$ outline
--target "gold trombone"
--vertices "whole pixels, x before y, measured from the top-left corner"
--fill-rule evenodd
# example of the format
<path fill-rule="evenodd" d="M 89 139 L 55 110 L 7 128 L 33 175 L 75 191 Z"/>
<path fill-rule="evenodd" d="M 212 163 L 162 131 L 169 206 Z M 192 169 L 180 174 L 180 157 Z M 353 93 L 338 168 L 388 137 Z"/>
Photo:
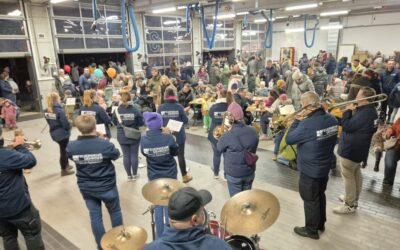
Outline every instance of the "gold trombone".
<path fill-rule="evenodd" d="M 326 102 L 327 106 L 327 110 L 331 110 L 335 108 L 337 108 L 341 109 L 346 107 L 347 105 L 352 104 L 357 104 L 357 102 L 365 100 L 372 100 L 369 104 L 379 103 L 387 100 L 388 98 L 389 97 L 385 94 L 378 94 L 376 95 L 356 100 L 347 101 L 338 103 L 333 104 L 335 103 Z"/>
<path fill-rule="evenodd" d="M 219 140 L 223 134 L 231 130 L 232 126 L 233 122 L 234 124 L 234 119 L 231 112 L 226 111 L 222 119 L 222 124 L 215 127 L 213 131 L 213 137 L 217 140 Z"/>

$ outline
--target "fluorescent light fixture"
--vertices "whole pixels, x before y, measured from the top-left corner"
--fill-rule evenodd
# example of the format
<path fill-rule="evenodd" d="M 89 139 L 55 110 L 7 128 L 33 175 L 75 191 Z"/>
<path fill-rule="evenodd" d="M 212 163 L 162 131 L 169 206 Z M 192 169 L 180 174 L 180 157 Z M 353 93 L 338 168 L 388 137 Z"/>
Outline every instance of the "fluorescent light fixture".
<path fill-rule="evenodd" d="M 207 24 L 207 29 L 211 29 L 215 26 L 213 24 Z M 218 28 L 222 27 L 224 25 L 221 23 L 217 23 L 216 26 Z"/>
<path fill-rule="evenodd" d="M 21 16 L 22 12 L 19 10 L 17 9 L 13 11 L 8 13 L 7 15 L 10 16 Z"/>
<path fill-rule="evenodd" d="M 350 12 L 347 10 L 337 10 L 339 11 L 324 12 L 320 13 L 320 16 L 331 16 L 342 15 L 346 15 Z"/>
<path fill-rule="evenodd" d="M 293 33 L 300 32 L 304 32 L 304 28 L 293 28 L 291 29 L 285 29 L 285 33 Z"/>
<path fill-rule="evenodd" d="M 180 21 L 178 20 L 169 20 L 171 21 L 166 21 L 162 23 L 165 25 L 171 25 L 180 24 Z"/>
<path fill-rule="evenodd" d="M 176 11 L 176 7 L 169 7 L 167 8 L 157 9 L 152 11 L 153 14 L 157 14 L 161 13 L 172 12 Z"/>
<path fill-rule="evenodd" d="M 287 11 L 300 10 L 314 8 L 318 7 L 318 4 L 317 3 L 313 3 L 311 4 L 299 5 L 293 6 L 289 6 L 284 9 Z"/>
<path fill-rule="evenodd" d="M 182 10 L 187 8 L 187 6 L 178 6 L 177 8 L 178 10 Z"/>
<path fill-rule="evenodd" d="M 118 16 L 114 15 L 106 17 L 106 20 L 118 20 Z"/>
<path fill-rule="evenodd" d="M 274 19 L 281 19 L 288 18 L 288 16 L 279 16 Z"/>
<path fill-rule="evenodd" d="M 348 2 L 353 0 L 341 0 L 344 2 Z"/>
<path fill-rule="evenodd" d="M 254 20 L 254 23 L 262 23 L 267 22 L 267 20 L 263 18 L 264 19 L 258 19 Z M 272 18 L 272 21 L 275 21 L 275 18 Z"/>
<path fill-rule="evenodd" d="M 237 15 L 246 15 L 250 13 L 246 11 L 244 12 L 239 12 L 235 14 Z"/>
<path fill-rule="evenodd" d="M 217 18 L 218 20 L 232 18 L 236 17 L 236 14 L 232 13 L 228 14 L 226 14 L 218 15 Z M 215 20 L 215 15 L 214 18 Z"/>
<path fill-rule="evenodd" d="M 321 25 L 320 30 L 335 30 L 342 29 L 343 27 L 343 25 L 330 25 L 326 26 L 322 26 Z"/>
<path fill-rule="evenodd" d="M 59 3 L 66 1 L 67 0 L 51 0 L 50 2 L 54 4 Z"/>
<path fill-rule="evenodd" d="M 301 16 L 299 15 L 293 15 L 293 18 L 297 18 Z"/>
<path fill-rule="evenodd" d="M 244 36 L 252 36 L 258 34 L 258 31 L 243 31 L 242 34 Z"/>

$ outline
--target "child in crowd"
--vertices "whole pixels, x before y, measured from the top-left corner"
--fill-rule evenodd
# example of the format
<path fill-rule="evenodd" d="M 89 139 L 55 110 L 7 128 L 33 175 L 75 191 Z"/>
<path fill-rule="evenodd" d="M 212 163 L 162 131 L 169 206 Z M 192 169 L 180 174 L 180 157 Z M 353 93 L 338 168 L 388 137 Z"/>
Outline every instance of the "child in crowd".
<path fill-rule="evenodd" d="M 261 81 L 260 83 L 260 87 L 257 89 L 255 94 L 256 96 L 267 97 L 269 92 L 268 87 L 267 89 L 265 81 Z"/>
<path fill-rule="evenodd" d="M 1 110 L 1 118 L 3 118 L 5 123 L 5 128 L 9 129 L 13 129 L 12 130 L 17 128 L 16 120 L 17 118 L 17 110 L 15 106 L 13 105 L 12 104 L 10 100 L 6 99 L 3 102 Z"/>
<path fill-rule="evenodd" d="M 373 151 L 375 154 L 375 163 L 374 170 L 375 172 L 379 172 L 379 166 L 381 159 L 382 158 L 384 149 L 385 133 L 391 126 L 391 124 L 389 124 L 379 123 L 377 131 L 375 133 L 372 138 L 371 144 Z M 365 169 L 366 164 L 362 165 Z"/>
<path fill-rule="evenodd" d="M 67 99 L 72 98 L 74 98 L 70 90 L 66 90 L 65 92 L 64 90 L 64 97 L 62 103 L 65 105 L 64 108 L 65 113 L 69 122 L 72 123 L 73 119 L 73 115 L 76 107 L 76 102 L 75 105 L 69 105 L 69 102 L 68 104 Z"/>
<path fill-rule="evenodd" d="M 203 128 L 208 132 L 211 122 L 209 114 L 209 109 L 213 102 L 215 102 L 215 100 L 212 94 L 211 89 L 207 88 L 207 89 L 203 97 L 202 98 L 202 109 L 201 107 L 203 118 Z"/>

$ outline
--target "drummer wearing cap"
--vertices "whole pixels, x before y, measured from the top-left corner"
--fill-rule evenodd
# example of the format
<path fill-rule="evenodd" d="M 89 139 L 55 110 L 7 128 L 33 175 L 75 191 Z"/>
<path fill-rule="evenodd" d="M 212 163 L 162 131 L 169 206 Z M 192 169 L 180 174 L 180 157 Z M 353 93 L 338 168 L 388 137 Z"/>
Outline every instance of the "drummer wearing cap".
<path fill-rule="evenodd" d="M 144 247 L 145 250 L 173 249 L 178 250 L 192 249 L 207 250 L 215 249 L 222 250 L 230 250 L 231 248 L 226 242 L 212 235 L 206 234 L 203 226 L 205 219 L 204 206 L 212 200 L 212 196 L 210 192 L 206 190 L 201 190 L 197 191 L 190 187 L 185 187 L 173 193 L 169 199 L 168 210 L 170 219 L 169 220 L 170 225 L 166 227 L 161 238 L 151 243 Z"/>

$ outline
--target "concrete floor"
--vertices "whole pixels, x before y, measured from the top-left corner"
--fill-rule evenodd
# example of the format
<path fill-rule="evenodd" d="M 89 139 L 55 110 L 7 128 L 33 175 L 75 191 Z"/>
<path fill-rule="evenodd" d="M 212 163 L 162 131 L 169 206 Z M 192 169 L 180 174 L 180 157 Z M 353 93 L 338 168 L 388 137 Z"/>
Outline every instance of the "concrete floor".
<path fill-rule="evenodd" d="M 381 187 L 382 171 L 377 174 L 373 173 L 370 166 L 363 171 L 364 179 L 364 188 L 360 203 L 360 207 L 355 214 L 347 215 L 337 215 L 332 213 L 332 208 L 339 204 L 336 197 L 344 190 L 340 177 L 332 176 L 329 182 L 327 193 L 328 198 L 326 231 L 318 241 L 299 237 L 293 233 L 293 226 L 304 226 L 304 217 L 302 201 L 297 191 L 297 172 L 281 166 L 270 160 L 271 151 L 259 150 L 260 159 L 253 188 L 266 190 L 276 195 L 280 202 L 281 210 L 280 216 L 275 224 L 261 234 L 261 244 L 264 249 L 392 249 L 398 249 L 397 239 L 400 235 L 400 195 L 399 186 L 400 180 L 398 175 L 395 185 L 392 189 L 385 189 Z M 63 236 L 65 241 L 46 242 L 47 249 L 82 249 L 86 250 L 97 249 L 91 232 L 88 212 L 77 186 L 75 176 L 60 177 L 60 171 L 58 161 L 58 145 L 51 140 L 47 128 L 43 134 L 42 129 L 45 125 L 44 119 L 37 119 L 20 123 L 29 139 L 41 139 L 43 144 L 42 149 L 34 152 L 38 160 L 38 165 L 27 178 L 32 198 L 34 203 L 41 213 L 42 220 L 58 233 Z M 204 130 L 191 127 L 188 132 L 187 149 L 188 166 L 195 179 L 187 185 L 199 189 L 207 189 L 213 192 L 213 200 L 207 208 L 216 213 L 218 219 L 222 207 L 229 198 L 226 183 L 222 180 L 214 180 L 210 168 L 211 150 L 206 140 Z M 135 182 L 127 182 L 121 159 L 115 162 L 117 174 L 117 179 L 125 225 L 139 225 L 147 230 L 149 242 L 151 237 L 150 220 L 150 214 L 142 215 L 150 204 L 141 196 L 141 189 L 147 181 L 146 168 L 139 170 L 140 178 Z M 111 229 L 109 217 L 104 209 L 104 222 L 107 229 Z M 271 149 L 271 142 L 262 142 L 261 148 Z M 64 247 L 63 242 L 71 242 L 76 248 L 70 245 Z M 72 138 L 76 138 L 77 132 L 74 128 Z M 11 133 L 7 132 L 5 136 L 11 137 Z M 119 147 L 115 139 L 111 140 Z"/>

